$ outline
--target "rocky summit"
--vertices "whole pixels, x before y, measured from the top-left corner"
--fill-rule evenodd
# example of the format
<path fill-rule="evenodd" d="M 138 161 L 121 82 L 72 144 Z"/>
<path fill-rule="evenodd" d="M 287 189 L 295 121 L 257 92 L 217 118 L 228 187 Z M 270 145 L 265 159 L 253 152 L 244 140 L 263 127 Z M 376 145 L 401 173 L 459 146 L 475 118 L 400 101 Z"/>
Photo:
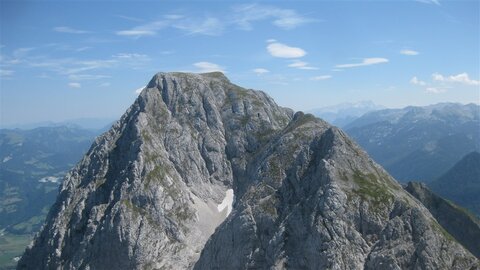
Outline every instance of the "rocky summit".
<path fill-rule="evenodd" d="M 444 230 L 426 208 L 406 191 L 342 131 L 311 115 L 280 107 L 263 92 L 245 89 L 231 83 L 222 73 L 157 73 L 134 103 L 110 131 L 97 138 L 86 155 L 66 177 L 56 201 L 49 213 L 45 225 L 18 263 L 18 269 L 479 269 L 479 261 Z"/>

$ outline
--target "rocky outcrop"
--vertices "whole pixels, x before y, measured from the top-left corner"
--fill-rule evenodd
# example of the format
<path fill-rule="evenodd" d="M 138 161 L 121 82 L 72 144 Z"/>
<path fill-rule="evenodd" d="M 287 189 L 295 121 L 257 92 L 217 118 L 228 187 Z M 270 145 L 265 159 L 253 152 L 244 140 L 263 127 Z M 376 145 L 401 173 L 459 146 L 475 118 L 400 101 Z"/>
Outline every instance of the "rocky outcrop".
<path fill-rule="evenodd" d="M 409 182 L 405 189 L 423 204 L 431 213 L 442 227 L 460 243 L 479 259 L 480 257 L 480 222 L 476 217 L 465 210 L 440 197 L 428 189 L 426 185 L 421 183 Z"/>
<path fill-rule="evenodd" d="M 44 227 L 17 265 L 19 269 L 242 269 L 250 268 L 271 269 L 323 269 L 468 269 L 478 266 L 478 260 L 445 233 L 429 211 L 412 197 L 340 130 L 317 118 L 277 106 L 272 99 L 262 92 L 244 89 L 233 84 L 221 73 L 194 74 L 178 73 L 158 73 L 150 82 L 133 105 L 110 131 L 99 137 L 82 161 L 68 174 Z M 233 203 L 230 214 L 228 204 Z M 232 190 L 233 200 L 228 200 Z"/>

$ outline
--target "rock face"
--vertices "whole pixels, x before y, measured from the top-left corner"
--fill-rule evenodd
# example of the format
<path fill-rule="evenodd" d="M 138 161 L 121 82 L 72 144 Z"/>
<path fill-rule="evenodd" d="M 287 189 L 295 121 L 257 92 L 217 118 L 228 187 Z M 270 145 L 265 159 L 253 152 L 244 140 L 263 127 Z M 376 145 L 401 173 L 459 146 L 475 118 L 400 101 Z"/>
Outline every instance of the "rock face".
<path fill-rule="evenodd" d="M 480 258 L 480 222 L 476 217 L 448 201 L 438 196 L 428 189 L 426 185 L 421 183 L 409 182 L 405 189 L 426 206 L 442 227 L 473 254 L 478 258 Z"/>
<path fill-rule="evenodd" d="M 133 105 L 111 130 L 98 138 L 86 156 L 67 176 L 43 229 L 18 263 L 18 269 L 282 269 L 468 269 L 478 267 L 479 261 L 445 233 L 425 207 L 412 197 L 340 130 L 317 118 L 277 106 L 272 99 L 262 92 L 244 89 L 233 84 L 221 73 L 194 74 L 178 73 L 158 73 L 150 82 Z M 234 195 L 231 214 L 228 207 L 231 189 Z"/>

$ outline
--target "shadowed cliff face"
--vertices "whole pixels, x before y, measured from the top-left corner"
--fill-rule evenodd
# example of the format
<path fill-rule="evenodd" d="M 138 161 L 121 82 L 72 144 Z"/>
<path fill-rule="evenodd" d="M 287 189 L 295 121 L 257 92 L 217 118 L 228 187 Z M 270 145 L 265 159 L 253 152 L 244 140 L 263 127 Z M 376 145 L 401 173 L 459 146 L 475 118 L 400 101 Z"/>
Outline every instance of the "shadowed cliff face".
<path fill-rule="evenodd" d="M 442 227 L 450 234 L 473 254 L 478 258 L 480 257 L 480 222 L 474 215 L 446 200 L 440 197 L 428 189 L 426 185 L 421 183 L 409 182 L 405 189 L 423 204 L 437 220 Z"/>
<path fill-rule="evenodd" d="M 133 105 L 110 131 L 99 137 L 85 157 L 67 176 L 55 204 L 51 209 L 44 228 L 19 262 L 18 268 L 111 269 L 173 269 L 318 268 L 345 269 L 445 268 L 466 269 L 478 264 L 478 260 L 445 234 L 430 213 L 407 193 L 342 132 L 317 118 L 277 106 L 272 99 L 262 92 L 244 89 L 233 84 L 221 73 L 194 74 L 180 73 L 158 73 L 151 81 Z M 229 190 L 234 190 L 233 211 L 222 210 Z"/>

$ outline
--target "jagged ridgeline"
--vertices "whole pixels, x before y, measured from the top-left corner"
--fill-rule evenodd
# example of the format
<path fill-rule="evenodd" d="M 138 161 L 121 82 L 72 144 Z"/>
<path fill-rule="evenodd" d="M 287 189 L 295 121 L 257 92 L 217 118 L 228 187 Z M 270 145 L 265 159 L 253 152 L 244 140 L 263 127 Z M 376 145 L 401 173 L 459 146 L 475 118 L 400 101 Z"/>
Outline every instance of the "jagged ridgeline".
<path fill-rule="evenodd" d="M 18 269 L 308 269 L 476 269 L 479 261 L 446 233 L 429 212 L 340 130 L 315 117 L 280 107 L 263 92 L 244 89 L 233 84 L 221 73 L 194 74 L 180 73 L 157 73 L 135 102 L 113 128 L 97 139 L 81 162 L 68 174 L 43 229 L 18 263 Z"/>

